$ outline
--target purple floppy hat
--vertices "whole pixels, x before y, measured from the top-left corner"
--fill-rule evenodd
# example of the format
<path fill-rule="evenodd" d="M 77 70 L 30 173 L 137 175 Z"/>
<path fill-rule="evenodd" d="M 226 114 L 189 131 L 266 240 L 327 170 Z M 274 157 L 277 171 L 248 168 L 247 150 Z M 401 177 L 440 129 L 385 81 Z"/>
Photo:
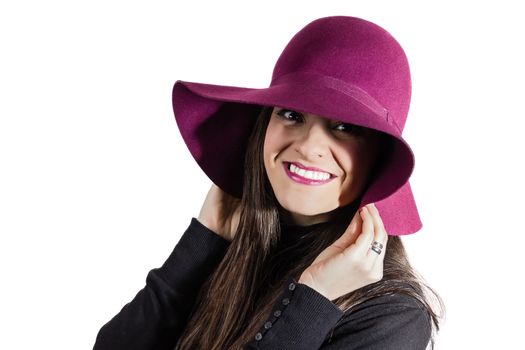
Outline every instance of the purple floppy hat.
<path fill-rule="evenodd" d="M 364 192 L 359 207 L 374 202 L 379 212 L 388 235 L 407 235 L 420 230 L 422 226 L 409 181 L 415 162 L 413 151 L 401 135 L 407 118 L 411 94 L 411 80 L 408 62 L 402 47 L 386 30 L 371 22 L 359 18 L 346 16 L 330 16 L 313 20 L 293 36 L 279 57 L 274 67 L 270 86 L 266 88 L 250 88 L 199 83 L 177 80 L 173 88 L 172 101 L 176 121 L 182 136 L 190 152 L 201 168 L 214 183 L 226 192 L 241 199 L 246 145 L 258 112 L 262 106 L 275 106 L 313 114 L 378 130 L 390 138 L 390 152 L 384 166 Z"/>

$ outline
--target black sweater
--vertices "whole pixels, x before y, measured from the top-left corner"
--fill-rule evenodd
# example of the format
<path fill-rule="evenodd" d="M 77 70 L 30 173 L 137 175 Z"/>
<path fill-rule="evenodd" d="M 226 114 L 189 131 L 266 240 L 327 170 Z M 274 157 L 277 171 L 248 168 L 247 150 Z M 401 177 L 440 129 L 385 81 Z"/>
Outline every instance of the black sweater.
<path fill-rule="evenodd" d="M 251 341 L 244 345 L 244 349 L 302 349 L 383 349 L 424 350 L 429 342 L 431 331 L 430 319 L 422 305 L 414 298 L 401 293 L 373 298 L 344 312 L 328 299 L 308 286 L 297 282 L 296 278 L 290 278 L 282 287 L 282 295 L 274 306 L 272 312 Z M 185 327 L 189 315 L 200 287 L 222 259 L 230 242 L 201 224 L 195 217 L 191 222 L 165 263 L 159 268 L 152 269 L 147 275 L 145 287 L 108 322 L 99 330 L 93 350 L 120 350 L 173 349 Z M 294 237 L 296 226 L 287 226 L 283 231 L 283 236 Z"/>

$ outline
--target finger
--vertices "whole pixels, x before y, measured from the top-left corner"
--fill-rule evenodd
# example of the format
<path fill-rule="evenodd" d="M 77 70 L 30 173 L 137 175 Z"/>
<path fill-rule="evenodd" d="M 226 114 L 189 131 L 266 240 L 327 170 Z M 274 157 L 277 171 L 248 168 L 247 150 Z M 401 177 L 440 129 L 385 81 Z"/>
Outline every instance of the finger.
<path fill-rule="evenodd" d="M 334 243 L 335 244 L 342 249 L 344 249 L 354 243 L 362 228 L 362 219 L 358 211 L 356 211 L 352 220 L 347 228 L 344 232 Z"/>
<path fill-rule="evenodd" d="M 374 259 L 380 256 L 384 256 L 385 245 L 384 242 L 387 235 L 381 218 L 379 213 L 377 209 L 373 203 L 368 208 L 374 223 L 374 241 L 379 243 L 383 246 L 378 247 L 381 252 L 379 253 L 373 250 L 371 245 L 367 255 Z"/>
<path fill-rule="evenodd" d="M 386 253 L 387 246 L 388 240 L 388 235 L 385 235 L 384 239 L 380 242 L 383 246 L 380 250 L 381 250 L 381 254 L 380 252 L 379 254 L 375 252 L 370 248 L 369 252 L 370 260 L 373 260 L 374 264 L 374 266 L 378 266 L 380 265 L 382 266 Z"/>
<path fill-rule="evenodd" d="M 374 238 L 374 223 L 372 218 L 368 210 L 367 206 L 362 208 L 361 213 L 360 213 L 363 220 L 362 225 L 362 231 L 356 240 L 354 249 L 356 253 L 362 256 L 366 256 L 368 250 Z"/>
<path fill-rule="evenodd" d="M 382 233 L 386 232 L 384 225 L 379 212 L 376 206 L 373 203 L 368 206 L 368 208 L 369 210 L 378 229 L 379 228 L 381 230 L 381 234 Z"/>
<path fill-rule="evenodd" d="M 376 267 L 374 265 L 379 265 L 378 260 L 382 260 L 384 256 L 383 250 L 384 246 L 383 242 L 384 242 L 386 234 L 384 228 L 381 218 L 377 209 L 373 203 L 370 203 L 367 207 L 373 222 L 374 230 L 374 238 L 368 249 L 364 262 L 366 267 L 370 272 L 378 268 L 382 268 L 382 266 Z M 374 271 L 374 274 L 381 272 L 379 271 Z M 379 245 L 374 244 L 377 242 Z"/>
<path fill-rule="evenodd" d="M 374 261 L 374 265 L 372 266 L 372 270 L 375 275 L 379 280 L 383 278 L 384 272 L 384 260 L 386 253 L 386 249 L 388 241 L 388 234 L 383 242 L 383 248 L 381 254 L 379 254 L 377 258 L 373 259 Z M 372 251 L 371 253 L 377 254 Z"/>
<path fill-rule="evenodd" d="M 388 234 L 385 229 L 382 220 L 380 220 L 380 225 L 382 233 L 383 231 L 383 236 L 382 241 L 380 241 L 383 245 L 380 255 L 373 251 L 371 249 L 369 253 L 370 254 L 374 254 L 378 256 L 376 257 L 371 259 L 374 259 L 374 264 L 372 268 L 375 273 L 382 278 L 384 271 L 384 260 L 386 253 L 387 246 L 388 240 Z M 378 218 L 381 219 L 379 213 L 376 207 L 376 211 L 378 212 Z"/>

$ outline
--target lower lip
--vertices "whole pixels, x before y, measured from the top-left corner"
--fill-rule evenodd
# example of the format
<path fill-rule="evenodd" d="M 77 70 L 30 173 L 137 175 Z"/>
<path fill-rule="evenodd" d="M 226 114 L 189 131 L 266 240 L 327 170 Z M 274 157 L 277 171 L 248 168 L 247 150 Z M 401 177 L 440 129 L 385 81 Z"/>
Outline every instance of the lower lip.
<path fill-rule="evenodd" d="M 326 180 L 314 180 L 302 177 L 297 174 L 291 172 L 288 167 L 290 163 L 283 163 L 284 168 L 286 173 L 290 178 L 296 182 L 303 184 L 310 185 L 321 185 L 329 182 L 334 179 L 331 177 Z"/>

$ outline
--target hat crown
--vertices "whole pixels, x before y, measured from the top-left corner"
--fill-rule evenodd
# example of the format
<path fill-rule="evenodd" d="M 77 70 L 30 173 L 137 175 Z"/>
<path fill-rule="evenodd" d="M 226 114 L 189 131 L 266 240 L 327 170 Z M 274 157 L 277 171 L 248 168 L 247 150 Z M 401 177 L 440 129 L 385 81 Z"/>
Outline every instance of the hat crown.
<path fill-rule="evenodd" d="M 388 116 L 402 133 L 407 117 L 411 94 L 411 82 L 409 66 L 404 50 L 389 32 L 374 23 L 356 17 L 344 16 L 331 16 L 317 19 L 309 23 L 293 36 L 284 49 L 276 62 L 273 72 L 271 85 L 275 84 L 286 75 L 295 74 L 313 73 L 335 80 L 351 89 L 359 89 L 366 92 L 370 97 L 388 111 Z"/>

